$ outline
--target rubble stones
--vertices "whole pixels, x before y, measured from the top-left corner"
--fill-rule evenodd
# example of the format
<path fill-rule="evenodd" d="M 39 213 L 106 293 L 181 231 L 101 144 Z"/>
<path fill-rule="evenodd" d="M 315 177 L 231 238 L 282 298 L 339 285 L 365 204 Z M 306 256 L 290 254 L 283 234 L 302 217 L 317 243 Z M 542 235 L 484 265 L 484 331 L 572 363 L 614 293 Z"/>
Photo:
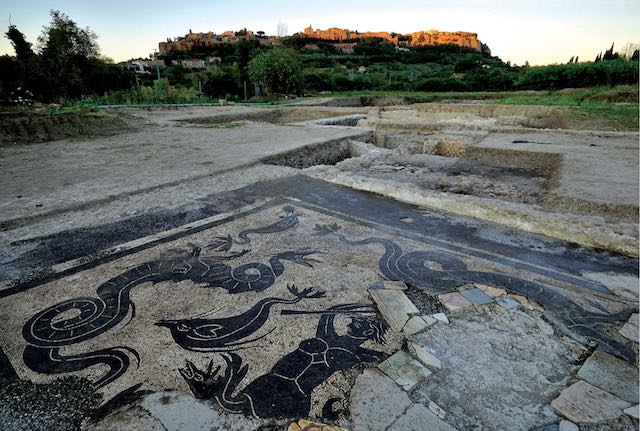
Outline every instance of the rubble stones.
<path fill-rule="evenodd" d="M 446 412 L 439 406 L 434 402 L 430 400 L 428 407 L 429 409 L 441 419 L 444 419 L 446 416 Z"/>
<path fill-rule="evenodd" d="M 562 420 L 559 424 L 558 430 L 561 431 L 579 431 L 579 429 L 577 425 L 572 422 L 566 420 Z"/>

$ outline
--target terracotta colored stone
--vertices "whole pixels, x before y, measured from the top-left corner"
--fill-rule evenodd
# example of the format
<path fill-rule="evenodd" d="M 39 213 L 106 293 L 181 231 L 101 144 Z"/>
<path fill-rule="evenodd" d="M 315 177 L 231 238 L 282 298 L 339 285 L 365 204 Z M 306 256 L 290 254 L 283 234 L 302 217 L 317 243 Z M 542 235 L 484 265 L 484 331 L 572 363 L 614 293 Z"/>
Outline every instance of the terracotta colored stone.
<path fill-rule="evenodd" d="M 439 299 L 444 306 L 451 311 L 456 311 L 472 306 L 473 304 L 465 298 L 460 293 L 456 292 L 452 292 L 445 294 L 439 295 Z"/>

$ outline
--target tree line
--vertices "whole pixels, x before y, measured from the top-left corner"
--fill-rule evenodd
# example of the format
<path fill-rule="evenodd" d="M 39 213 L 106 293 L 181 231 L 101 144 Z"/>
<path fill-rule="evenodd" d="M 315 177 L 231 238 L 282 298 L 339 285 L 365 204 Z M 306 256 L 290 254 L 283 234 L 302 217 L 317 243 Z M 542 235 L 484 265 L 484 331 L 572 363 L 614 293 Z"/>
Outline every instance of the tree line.
<path fill-rule="evenodd" d="M 613 45 L 591 62 L 578 62 L 578 57 L 572 57 L 568 64 L 533 67 L 512 65 L 491 54 L 486 47 L 480 51 L 453 45 L 422 46 L 409 49 L 401 49 L 383 39 L 360 40 L 352 53 L 344 53 L 332 42 L 296 36 L 285 38 L 281 47 L 263 47 L 258 40 L 241 40 L 236 43 L 211 47 L 195 46 L 190 52 L 170 52 L 160 56 L 168 66 L 161 71 L 161 82 L 152 74 L 136 76 L 100 56 L 96 35 L 90 28 L 82 28 L 67 16 L 57 11 L 51 11 L 51 23 L 43 29 L 35 49 L 15 26 L 10 26 L 6 34 L 15 50 L 15 57 L 0 56 L 0 100 L 19 89 L 31 91 L 36 99 L 44 101 L 75 100 L 89 96 L 111 95 L 109 99 L 125 103 L 189 101 L 196 97 L 244 99 L 257 95 L 275 97 L 284 94 L 312 94 L 328 91 L 503 91 L 525 89 L 540 90 L 638 83 L 638 50 L 631 55 L 616 54 Z M 219 64 L 210 64 L 203 70 L 190 70 L 180 65 L 180 60 L 187 58 L 207 59 L 212 56 L 220 58 Z"/>
<path fill-rule="evenodd" d="M 52 10 L 50 24 L 44 27 L 38 39 L 38 46 L 36 50 L 15 25 L 10 25 L 5 35 L 10 40 L 15 52 L 15 58 L 4 56 L 0 57 L 0 99 L 8 98 L 11 94 L 28 91 L 36 100 L 53 101 L 60 99 L 78 99 L 85 95 L 102 94 L 108 91 L 127 89 L 132 85 L 133 75 L 124 71 L 107 59 L 100 57 L 97 35 L 90 28 L 82 28 L 66 15 L 58 11 Z"/>

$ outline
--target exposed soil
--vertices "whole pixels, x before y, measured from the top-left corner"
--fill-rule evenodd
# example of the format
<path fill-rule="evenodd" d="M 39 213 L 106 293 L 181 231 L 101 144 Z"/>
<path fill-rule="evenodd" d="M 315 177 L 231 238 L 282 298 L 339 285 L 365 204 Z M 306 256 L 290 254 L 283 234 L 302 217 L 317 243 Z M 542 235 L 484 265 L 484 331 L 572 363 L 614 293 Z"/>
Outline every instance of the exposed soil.
<path fill-rule="evenodd" d="M 127 130 L 128 126 L 124 120 L 118 116 L 106 115 L 102 116 L 90 115 L 64 114 L 47 115 L 16 113 L 8 114 L 3 112 L 0 116 L 0 145 L 6 145 L 43 142 L 75 137 L 110 136 Z"/>
<path fill-rule="evenodd" d="M 422 188 L 450 193 L 494 198 L 514 202 L 533 204 L 543 202 L 548 179 L 541 173 L 535 170 L 516 167 L 501 167 L 468 162 L 462 159 L 420 154 L 422 155 L 400 156 L 392 155 L 345 162 L 339 166 L 343 170 L 347 169 L 359 175 L 413 184 Z"/>
<path fill-rule="evenodd" d="M 195 118 L 183 120 L 195 124 L 218 124 L 235 122 L 240 121 L 246 121 L 263 122 L 277 124 L 285 124 L 311 120 L 341 116 L 346 114 L 364 112 L 364 110 L 353 110 L 341 111 L 329 109 L 322 109 L 315 108 L 311 109 L 297 108 L 282 108 L 278 109 L 253 110 L 246 112 L 239 112 L 235 113 Z"/>

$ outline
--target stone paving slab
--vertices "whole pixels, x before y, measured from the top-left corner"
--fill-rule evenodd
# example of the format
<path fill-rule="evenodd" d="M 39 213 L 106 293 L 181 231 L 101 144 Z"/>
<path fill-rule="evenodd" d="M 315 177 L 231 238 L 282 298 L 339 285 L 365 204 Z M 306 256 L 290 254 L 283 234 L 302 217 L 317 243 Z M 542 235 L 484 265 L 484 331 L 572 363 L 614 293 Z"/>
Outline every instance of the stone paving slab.
<path fill-rule="evenodd" d="M 480 284 L 476 284 L 476 287 L 481 290 L 486 294 L 491 297 L 494 298 L 504 295 L 506 295 L 506 291 L 504 289 L 492 287 L 493 286 L 488 286 Z"/>
<path fill-rule="evenodd" d="M 552 401 L 551 405 L 557 413 L 576 423 L 595 423 L 617 418 L 623 414 L 623 410 L 630 406 L 630 403 L 623 400 L 582 380 L 561 391 L 560 395 Z"/>
<path fill-rule="evenodd" d="M 407 322 L 402 331 L 408 335 L 413 335 L 426 329 L 429 325 L 422 317 L 418 316 L 412 316 Z"/>
<path fill-rule="evenodd" d="M 378 370 L 372 369 L 366 369 L 357 378 L 350 394 L 350 409 L 352 417 L 354 431 L 382 431 L 388 428 L 411 404 L 410 397 L 388 377 Z"/>
<path fill-rule="evenodd" d="M 619 333 L 626 338 L 637 343 L 639 342 L 640 338 L 640 331 L 639 327 L 635 325 L 630 322 L 627 322 L 620 328 Z"/>
<path fill-rule="evenodd" d="M 520 303 L 509 296 L 507 295 L 503 295 L 505 296 L 500 296 L 495 298 L 495 302 L 507 310 L 513 310 L 517 309 L 520 305 Z"/>
<path fill-rule="evenodd" d="M 477 288 L 469 289 L 461 290 L 460 292 L 462 296 L 469 301 L 474 305 L 482 305 L 492 303 L 493 301 L 492 297 L 491 297 L 481 290 Z"/>
<path fill-rule="evenodd" d="M 453 292 L 440 295 L 439 298 L 443 305 L 448 309 L 453 312 L 461 310 L 468 307 L 472 306 L 473 304 L 458 292 Z"/>
<path fill-rule="evenodd" d="M 631 403 L 637 403 L 640 395 L 638 386 L 639 374 L 639 370 L 635 367 L 613 356 L 597 350 L 587 359 L 578 372 L 578 376 L 589 383 L 615 395 Z"/>
<path fill-rule="evenodd" d="M 639 419 L 640 413 L 640 405 L 636 404 L 637 405 L 629 407 L 625 409 L 624 408 L 624 413 L 636 419 Z"/>
<path fill-rule="evenodd" d="M 381 370 L 395 382 L 406 390 L 410 390 L 423 379 L 427 378 L 431 375 L 431 371 L 426 368 L 416 360 L 403 351 L 398 351 L 377 366 Z"/>
<path fill-rule="evenodd" d="M 399 418 L 387 429 L 390 431 L 455 431 L 456 429 L 436 416 L 436 415 L 423 405 L 418 404 L 414 404 Z"/>
<path fill-rule="evenodd" d="M 396 331 L 401 331 L 409 319 L 411 315 L 418 314 L 419 310 L 415 306 L 402 291 L 398 290 L 376 289 L 372 289 L 369 291 L 372 298 L 378 307 L 381 313 L 389 325 Z"/>

